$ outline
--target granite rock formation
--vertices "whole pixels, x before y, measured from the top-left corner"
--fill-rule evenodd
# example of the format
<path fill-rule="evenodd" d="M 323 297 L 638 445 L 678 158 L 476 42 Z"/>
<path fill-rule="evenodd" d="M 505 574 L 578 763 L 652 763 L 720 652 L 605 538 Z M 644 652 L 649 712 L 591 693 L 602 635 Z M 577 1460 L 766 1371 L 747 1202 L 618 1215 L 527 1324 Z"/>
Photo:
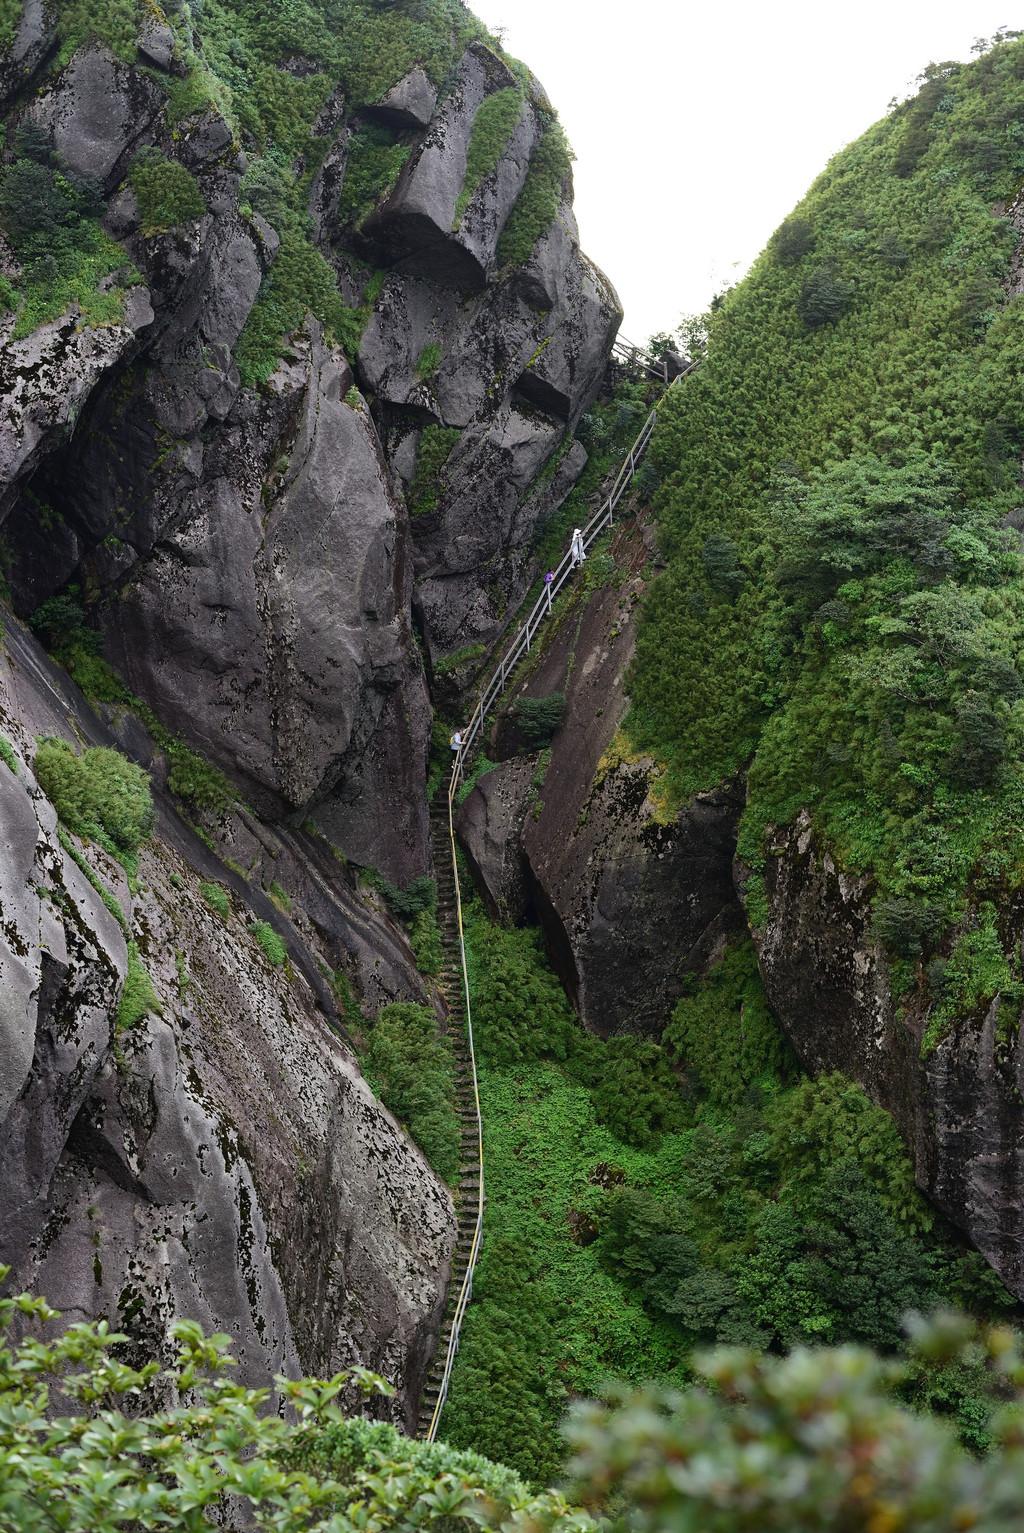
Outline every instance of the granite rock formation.
<path fill-rule="evenodd" d="M 538 663 L 510 698 L 510 716 L 498 724 L 493 747 L 501 755 L 520 746 L 512 720 L 517 699 L 565 693 L 566 717 L 552 743 L 549 763 L 509 759 L 482 778 L 460 811 L 459 832 L 491 910 L 521 918 L 528 911 L 543 927 L 549 954 L 584 1024 L 603 1035 L 623 1032 L 660 1033 L 688 974 L 701 972 L 744 921 L 732 876 L 736 826 L 743 801 L 736 789 L 705 795 L 667 820 L 660 810 L 653 762 L 621 755 L 616 735 L 628 705 L 625 688 L 646 553 L 641 529 L 629 524 L 616 536 L 615 556 L 624 578 L 588 591 L 582 583 L 538 653 Z M 503 836 L 517 832 L 515 847 L 503 846 Z"/>
<path fill-rule="evenodd" d="M 768 919 L 753 933 L 767 995 L 802 1061 L 812 1073 L 839 1070 L 855 1080 L 896 1119 L 914 1161 L 916 1181 L 941 1210 L 961 1228 L 1014 1294 L 1024 1297 L 1024 1149 L 1020 1133 L 1020 1100 L 1024 1069 L 1019 1032 L 998 1027 L 998 998 L 983 1015 L 962 1021 L 921 1056 L 927 1015 L 914 1000 L 901 1008 L 893 998 L 885 953 L 873 933 L 869 881 L 844 874 L 815 835 L 805 811 L 793 826 L 776 833 L 765 873 Z"/>
<path fill-rule="evenodd" d="M 18 310 L 0 316 L 0 521 L 9 598 L 0 709 L 15 768 L 0 763 L 0 1125 L 5 1222 L 0 1258 L 65 1311 L 110 1317 L 149 1347 L 180 1312 L 235 1335 L 244 1380 L 365 1363 L 398 1384 L 394 1415 L 410 1424 L 442 1308 L 455 1232 L 452 1197 L 362 1079 L 349 1029 L 394 999 L 445 1007 L 417 971 L 406 935 L 358 872 L 371 867 L 401 886 L 430 869 L 425 796 L 432 664 L 466 642 L 489 643 L 530 579 L 533 535 L 570 490 L 586 459 L 570 432 L 598 390 L 619 310 L 613 291 L 579 252 L 567 175 L 557 216 L 526 262 L 502 265 L 499 243 L 551 111 L 536 82 L 523 83 L 493 48 L 472 42 L 446 81 L 417 64 L 367 102 L 333 88 L 312 128 L 323 149 L 316 167 L 294 155 L 286 172 L 310 191 L 302 259 L 334 277 L 351 326 L 297 313 L 270 367 L 254 370 L 242 353 L 302 225 L 258 211 L 243 178 L 264 147 L 229 115 L 229 92 L 174 98 L 203 57 L 203 17 L 182 7 L 149 8 L 133 49 L 108 33 L 66 46 L 63 16 L 28 0 L 0 68 L 8 166 L 21 153 L 71 186 L 115 256 L 99 286 L 114 317 L 98 323 L 81 300 L 32 329 Z M 43 735 L 117 747 L 151 773 L 158 821 L 132 882 L 98 846 L 67 835 L 33 777 L 34 740 Z M 355 229 L 340 212 L 353 135 L 376 124 L 408 146 L 405 171 Z M 75 654 L 103 654 L 106 704 L 88 702 L 22 623 L 55 597 L 80 614 Z M 475 115 L 487 95 L 521 88 L 520 115 L 503 150 L 456 219 Z M 240 797 L 230 806 L 202 809 L 175 797 L 168 740 L 182 741 L 225 774 Z M 425 516 L 407 510 L 426 427 L 445 427 L 454 445 Z M 131 964 L 143 961 L 158 1001 L 127 1031 L 117 1021 Z M 189 188 L 186 213 L 155 214 L 135 170 L 156 165 L 164 191 Z M 286 945 L 287 964 L 268 962 L 253 923 L 272 926 Z M 0 239 L 0 274 L 19 298 L 26 272 Z M 282 55 L 280 91 L 309 76 L 311 61 Z M 202 891 L 213 882 L 228 892 L 229 915 L 218 914 Z M 422 353 L 433 346 L 441 363 L 425 378 Z M 371 294 L 366 260 L 382 273 Z"/>
<path fill-rule="evenodd" d="M 4 927 L 0 930 L 2 1199 L 6 1217 L 0 1254 L 21 1284 L 38 1288 L 65 1312 L 116 1315 L 135 1341 L 160 1345 L 169 1319 L 182 1312 L 235 1335 L 243 1379 L 261 1385 L 274 1371 L 327 1373 L 357 1360 L 378 1369 L 397 1383 L 399 1420 L 413 1407 L 437 1321 L 455 1231 L 451 1197 L 365 1084 L 320 974 L 338 968 L 369 1001 L 426 997 L 407 948 L 385 917 L 368 909 L 312 856 L 258 826 L 261 855 L 296 896 L 295 918 L 286 919 L 259 890 L 259 857 L 245 880 L 205 848 L 159 789 L 157 834 L 143 849 L 134 890 L 115 860 L 57 830 L 55 811 L 37 787 L 30 766 L 33 734 L 112 744 L 115 737 L 26 633 L 12 626 L 0 682 L 0 713 L 17 766 L 0 766 Z M 128 966 L 128 932 L 154 983 L 159 1005 L 128 1029 L 115 1020 Z M 289 943 L 290 969 L 271 965 L 252 935 L 256 915 L 273 920 Z M 202 882 L 215 879 L 233 893 L 227 919 L 210 907 Z M 245 812 L 229 834 L 235 854 L 246 854 L 247 833 Z M 100 883 L 120 902 L 124 929 L 96 890 Z M 322 884 L 318 902 L 302 881 Z"/>
<path fill-rule="evenodd" d="M 529 580 L 532 535 L 569 490 L 586 457 L 576 446 L 540 484 L 541 473 L 597 390 L 619 313 L 612 289 L 581 255 L 568 200 L 526 266 L 498 269 L 497 246 L 542 129 L 537 107 L 524 95 L 520 125 L 452 230 L 475 112 L 486 95 L 509 87 L 510 70 L 489 48 L 474 43 L 441 98 L 418 69 L 348 123 L 333 122 L 339 144 L 362 120 L 400 119 L 415 141 L 399 183 L 360 232 L 345 231 L 334 206 L 346 172 L 344 152 L 313 186 L 320 242 L 353 299 L 351 241 L 386 265 L 383 286 L 351 360 L 310 320 L 262 387 L 244 389 L 233 354 L 279 249 L 278 231 L 244 204 L 234 132 L 210 107 L 172 130 L 157 83 L 141 66 L 161 44 L 145 35 L 137 68 L 90 44 L 47 82 L 22 118 L 50 137 L 59 166 L 103 186 L 108 231 L 121 241 L 141 280 L 126 301 L 124 323 L 98 332 L 70 316 L 0 348 L 8 388 L 0 486 L 15 608 L 26 615 L 73 583 L 86 592 L 111 660 L 157 713 L 232 776 L 264 817 L 318 822 L 345 854 L 402 882 L 424 870 L 428 858 L 422 794 L 430 716 L 413 627 L 414 608 L 430 658 L 491 638 Z M 208 212 L 168 232 L 145 234 L 128 172 L 138 151 L 151 148 L 194 173 Z M 429 515 L 409 521 L 403 503 L 425 424 L 460 432 Z M 419 380 L 417 362 L 430 344 L 442 353 L 435 377 Z"/>

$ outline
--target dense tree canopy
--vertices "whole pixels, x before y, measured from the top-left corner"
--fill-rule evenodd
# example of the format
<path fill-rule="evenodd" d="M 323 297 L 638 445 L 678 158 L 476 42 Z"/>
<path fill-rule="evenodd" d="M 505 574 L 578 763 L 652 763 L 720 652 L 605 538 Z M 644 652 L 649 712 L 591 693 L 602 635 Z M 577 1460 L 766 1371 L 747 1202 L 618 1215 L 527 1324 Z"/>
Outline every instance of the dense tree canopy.
<path fill-rule="evenodd" d="M 755 925 L 766 915 L 760 878 L 767 829 L 808 808 L 845 868 L 875 877 L 880 934 L 897 957 L 927 960 L 966 913 L 969 886 L 983 901 L 1022 882 L 1024 715 L 1018 659 L 1024 642 L 1024 584 L 1017 527 L 1024 408 L 1017 383 L 1024 360 L 1024 312 L 1008 281 L 1018 237 L 1004 210 L 1024 174 L 1024 43 L 1010 36 L 972 63 L 931 66 L 917 93 L 834 159 L 743 281 L 706 316 L 707 357 L 664 405 L 653 449 L 663 482 L 656 506 L 669 568 L 652 590 L 639 637 L 628 728 L 635 745 L 656 752 L 681 798 L 746 769 L 750 796 L 739 849 L 754 872 L 747 899 Z M 897 991 L 918 981 L 911 964 L 893 971 Z M 960 997 L 980 1004 L 995 992 L 973 984 Z M 952 1016 L 955 997 L 934 994 Z"/>

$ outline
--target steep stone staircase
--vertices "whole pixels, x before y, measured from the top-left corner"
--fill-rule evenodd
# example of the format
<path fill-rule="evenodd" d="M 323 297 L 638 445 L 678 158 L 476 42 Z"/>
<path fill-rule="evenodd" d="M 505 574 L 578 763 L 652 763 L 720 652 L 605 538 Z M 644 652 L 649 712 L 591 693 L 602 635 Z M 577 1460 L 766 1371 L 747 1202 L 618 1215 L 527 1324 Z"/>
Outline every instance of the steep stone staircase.
<path fill-rule="evenodd" d="M 461 1122 L 461 1167 L 457 1194 L 458 1232 L 445 1313 L 431 1366 L 422 1391 L 418 1419 L 418 1435 L 434 1441 L 445 1402 L 463 1318 L 472 1293 L 472 1278 L 481 1244 L 484 1202 L 482 1133 L 473 1056 L 472 1027 L 461 937 L 461 898 L 454 859 L 454 797 L 488 715 L 496 708 L 517 663 L 529 652 L 534 635 L 551 614 L 554 599 L 583 563 L 571 548 L 553 572 L 528 616 L 479 695 L 474 712 L 461 733 L 461 745 L 453 760 L 452 778 L 431 804 L 431 839 L 438 894 L 437 913 L 445 954 L 441 979 L 449 1008 L 448 1034 L 456 1062 L 456 1099 Z M 613 522 L 615 511 L 649 445 L 657 421 L 658 404 L 651 411 L 600 506 L 581 533 L 584 553 Z M 664 370 L 665 395 L 680 385 L 695 364 L 689 363 L 670 381 L 667 364 Z M 660 368 L 649 369 L 660 377 Z"/>
<path fill-rule="evenodd" d="M 453 1259 L 447 1304 L 431 1367 L 426 1378 L 419 1407 L 418 1436 L 432 1436 L 436 1425 L 437 1405 L 446 1380 L 453 1327 L 468 1278 L 481 1207 L 481 1176 L 479 1126 L 471 1060 L 467 1036 L 455 873 L 453 863 L 447 790 L 441 789 L 431 806 L 431 840 L 437 884 L 437 916 L 445 951 L 441 982 L 449 1006 L 448 1035 L 456 1065 L 456 1102 L 461 1124 L 461 1161 L 457 1195 L 458 1237 Z"/>

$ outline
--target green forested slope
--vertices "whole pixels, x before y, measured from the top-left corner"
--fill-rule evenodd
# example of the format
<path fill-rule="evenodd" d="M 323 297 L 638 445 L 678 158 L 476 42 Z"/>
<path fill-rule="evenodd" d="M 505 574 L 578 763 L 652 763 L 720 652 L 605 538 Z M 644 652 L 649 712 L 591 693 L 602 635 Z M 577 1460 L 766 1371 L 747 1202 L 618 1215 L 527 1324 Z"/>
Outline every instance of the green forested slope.
<path fill-rule="evenodd" d="M 981 902 L 1023 882 L 1022 683 L 1017 663 L 1024 634 L 1024 587 L 1018 537 L 1002 525 L 1019 501 L 1019 458 L 1024 439 L 1024 307 L 1007 291 L 1017 240 L 1005 208 L 1024 175 L 1024 43 L 1002 41 L 972 64 L 931 66 L 918 93 L 835 158 L 744 280 L 713 308 L 704 365 L 665 405 L 654 447 L 663 480 L 657 508 L 669 566 L 648 602 L 632 684 L 631 737 L 663 760 L 680 798 L 749 766 L 750 799 L 740 849 L 756 869 L 767 823 L 786 823 L 800 806 L 809 806 L 847 867 L 876 874 L 880 929 L 894 952 L 916 957 L 956 918 L 971 880 Z M 749 900 L 754 923 L 764 914 L 756 877 Z"/>
<path fill-rule="evenodd" d="M 500 1459 L 538 1485 L 558 1477 L 566 1452 L 557 1428 L 572 1397 L 597 1393 L 608 1380 L 685 1384 L 693 1378 L 694 1350 L 713 1341 L 784 1351 L 801 1343 L 862 1342 L 898 1354 L 906 1311 L 953 1305 L 983 1315 L 1016 1315 L 1017 1307 L 998 1281 L 917 1192 L 909 1160 L 891 1118 L 841 1075 L 802 1079 L 764 998 L 750 941 L 731 947 L 708 977 L 677 1005 L 660 1045 L 632 1036 L 603 1040 L 582 1030 L 544 958 L 537 932 L 497 928 L 474 906 L 466 924 L 488 1169 L 485 1237 L 442 1426 L 446 1441 Z M 952 1417 L 963 1440 L 976 1449 L 989 1444 L 993 1402 L 980 1367 L 957 1364 L 912 1367 L 902 1389 L 913 1405 Z"/>

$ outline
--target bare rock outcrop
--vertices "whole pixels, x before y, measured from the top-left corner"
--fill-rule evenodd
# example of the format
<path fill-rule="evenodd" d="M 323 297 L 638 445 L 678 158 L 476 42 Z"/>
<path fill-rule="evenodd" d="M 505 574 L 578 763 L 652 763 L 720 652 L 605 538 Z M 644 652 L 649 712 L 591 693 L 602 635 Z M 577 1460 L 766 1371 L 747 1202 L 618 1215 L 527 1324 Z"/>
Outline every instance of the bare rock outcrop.
<path fill-rule="evenodd" d="M 232 425 L 204 461 L 203 475 L 187 503 L 189 511 L 136 571 L 106 615 L 110 656 L 135 690 L 151 700 L 166 724 L 184 731 L 241 783 L 264 815 L 312 814 L 346 855 L 404 882 L 424 866 L 426 803 L 410 786 L 424 779 L 430 708 L 409 622 L 411 572 L 405 520 L 392 496 L 368 413 L 345 400 L 353 375 L 314 324 L 276 380 L 271 400 Z"/>
<path fill-rule="evenodd" d="M 426 127 L 431 121 L 437 102 L 437 91 L 421 66 L 416 66 L 391 87 L 371 109 L 373 116 L 408 127 Z"/>
<path fill-rule="evenodd" d="M 530 100 L 524 97 L 518 119 L 494 173 L 484 178 L 461 215 L 457 207 L 463 190 L 474 121 L 483 99 L 499 91 L 518 89 L 517 77 L 491 49 L 482 44 L 472 44 L 464 56 L 450 88 L 439 101 L 426 133 L 408 160 L 393 192 L 368 226 L 368 234 L 387 251 L 393 264 L 466 292 L 483 287 L 496 266 L 498 239 L 526 179 L 530 156 L 542 128 Z"/>
<path fill-rule="evenodd" d="M 13 316 L 0 320 L 0 514 L 13 505 L 23 483 L 45 456 L 61 445 L 74 430 L 84 406 L 99 380 L 135 349 L 137 335 L 152 323 L 154 317 L 147 290 L 139 285 L 127 295 L 123 322 L 100 329 L 80 326 L 75 312 L 43 325 L 24 337 L 15 338 Z"/>
<path fill-rule="evenodd" d="M 33 77 L 44 63 L 54 41 L 55 18 L 47 0 L 23 0 L 10 48 L 0 56 L 0 110 L 6 110 L 9 104 Z"/>
<path fill-rule="evenodd" d="M 102 46 L 91 46 L 78 50 L 52 88 L 41 94 L 31 107 L 31 119 L 48 132 L 61 165 L 75 175 L 102 183 L 116 184 L 126 167 L 126 161 L 135 145 L 143 139 L 163 101 L 159 89 L 142 72 L 130 68 Z"/>
<path fill-rule="evenodd" d="M 531 787 L 536 764 L 530 757 L 507 760 L 483 774 L 461 808 L 458 817 L 459 839 L 468 859 L 472 876 L 486 903 L 493 919 L 510 924 L 522 924 L 532 909 L 527 867 L 521 841 L 526 816 L 530 809 Z"/>

